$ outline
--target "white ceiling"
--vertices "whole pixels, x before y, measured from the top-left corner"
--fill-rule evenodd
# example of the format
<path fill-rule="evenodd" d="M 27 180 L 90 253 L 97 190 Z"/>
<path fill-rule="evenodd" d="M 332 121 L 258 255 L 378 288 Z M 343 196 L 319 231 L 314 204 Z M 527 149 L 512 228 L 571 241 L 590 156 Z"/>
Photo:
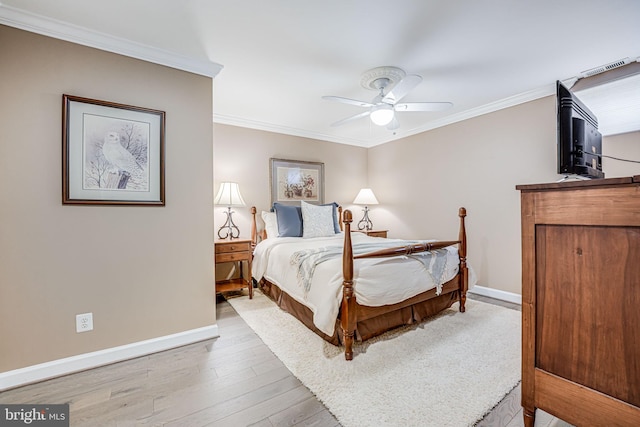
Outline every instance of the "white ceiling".
<path fill-rule="evenodd" d="M 610 135 L 640 130 L 640 74 L 635 74 L 626 78 L 613 81 L 587 89 L 574 92 L 582 102 L 590 108 L 599 121 L 598 129 L 604 135 Z"/>
<path fill-rule="evenodd" d="M 124 55 L 150 48 L 158 58 L 172 57 L 167 64 L 185 63 L 184 69 L 214 76 L 223 65 L 215 79 L 214 122 L 229 124 L 368 147 L 505 107 L 555 93 L 555 80 L 568 80 L 582 72 L 627 57 L 636 60 L 640 55 L 640 0 L 541 0 L 535 1 L 491 0 L 400 0 L 396 1 L 368 0 L 250 0 L 240 1 L 206 0 L 0 0 L 0 23 L 98 47 L 111 44 Z M 322 100 L 324 94 L 371 101 L 376 93 L 359 85 L 362 73 L 377 66 L 395 66 L 423 77 L 423 82 L 404 98 L 405 102 L 450 101 L 455 107 L 442 112 L 405 112 L 399 114 L 400 128 L 394 132 L 375 126 L 366 118 L 335 128 L 329 124 L 363 111 L 360 107 Z M 598 117 L 602 126 L 607 126 L 603 117 Z"/>

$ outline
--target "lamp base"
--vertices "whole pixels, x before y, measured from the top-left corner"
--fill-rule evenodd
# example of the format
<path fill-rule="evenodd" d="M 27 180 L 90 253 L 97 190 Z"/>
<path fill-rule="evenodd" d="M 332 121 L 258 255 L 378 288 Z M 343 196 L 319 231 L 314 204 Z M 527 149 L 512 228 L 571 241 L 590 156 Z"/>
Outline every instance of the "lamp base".
<path fill-rule="evenodd" d="M 363 208 L 364 214 L 363 219 L 358 222 L 358 230 L 364 230 L 369 231 L 373 229 L 373 224 L 371 220 L 369 219 L 368 214 L 369 210 L 367 206 L 365 206 L 364 210 Z"/>
<path fill-rule="evenodd" d="M 231 211 L 231 207 L 228 207 L 228 210 L 225 212 L 227 216 L 225 223 L 218 230 L 217 234 L 220 239 L 225 239 L 229 238 L 230 239 L 239 238 L 240 233 L 238 228 L 235 224 L 232 219 L 232 215 L 233 211 Z M 225 230 L 226 234 L 222 235 Z"/>

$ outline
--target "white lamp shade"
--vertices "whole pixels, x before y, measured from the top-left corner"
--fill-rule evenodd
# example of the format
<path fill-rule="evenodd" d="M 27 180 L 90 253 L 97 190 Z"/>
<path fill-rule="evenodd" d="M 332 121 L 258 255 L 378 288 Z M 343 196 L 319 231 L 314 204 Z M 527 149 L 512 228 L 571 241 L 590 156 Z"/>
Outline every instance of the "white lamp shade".
<path fill-rule="evenodd" d="M 393 120 L 394 114 L 394 110 L 392 105 L 382 103 L 383 104 L 372 107 L 370 117 L 373 123 L 379 126 L 385 126 L 389 124 Z"/>
<path fill-rule="evenodd" d="M 353 202 L 354 204 L 365 205 L 374 205 L 379 204 L 373 192 L 370 188 L 362 188 L 359 192 Z"/>
<path fill-rule="evenodd" d="M 222 182 L 214 202 L 215 205 L 222 205 L 231 207 L 236 206 L 244 206 L 246 205 L 241 195 L 238 184 L 233 182 Z"/>

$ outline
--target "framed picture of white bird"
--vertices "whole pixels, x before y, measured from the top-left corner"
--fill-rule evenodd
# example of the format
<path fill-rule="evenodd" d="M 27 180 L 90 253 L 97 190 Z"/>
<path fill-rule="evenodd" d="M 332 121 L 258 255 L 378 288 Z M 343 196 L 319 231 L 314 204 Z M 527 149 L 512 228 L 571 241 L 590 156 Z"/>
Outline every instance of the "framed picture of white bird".
<path fill-rule="evenodd" d="M 63 98 L 63 204 L 126 205 L 144 205 L 165 206 L 164 158 L 165 130 L 165 112 L 146 108 L 74 96 L 65 94 Z"/>

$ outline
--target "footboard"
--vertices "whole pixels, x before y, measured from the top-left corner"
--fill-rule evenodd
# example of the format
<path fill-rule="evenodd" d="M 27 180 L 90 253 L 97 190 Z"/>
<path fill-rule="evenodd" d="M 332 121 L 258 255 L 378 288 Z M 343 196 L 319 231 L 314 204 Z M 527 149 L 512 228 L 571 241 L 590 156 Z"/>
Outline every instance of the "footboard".
<path fill-rule="evenodd" d="M 466 208 L 459 208 L 460 223 L 458 240 L 452 241 L 442 241 L 408 245 L 384 249 L 366 254 L 357 255 L 354 258 L 351 237 L 352 214 L 350 210 L 345 210 L 343 215 L 344 231 L 343 266 L 343 296 L 340 321 L 343 332 L 343 339 L 345 347 L 345 360 L 353 360 L 353 348 L 354 336 L 358 320 L 357 304 L 353 286 L 353 267 L 355 259 L 359 259 L 379 257 L 388 257 L 413 254 L 428 251 L 432 251 L 458 244 L 459 264 L 459 270 L 458 275 L 460 312 L 465 312 L 466 294 L 468 287 L 468 270 L 466 260 L 466 230 L 465 226 Z"/>

